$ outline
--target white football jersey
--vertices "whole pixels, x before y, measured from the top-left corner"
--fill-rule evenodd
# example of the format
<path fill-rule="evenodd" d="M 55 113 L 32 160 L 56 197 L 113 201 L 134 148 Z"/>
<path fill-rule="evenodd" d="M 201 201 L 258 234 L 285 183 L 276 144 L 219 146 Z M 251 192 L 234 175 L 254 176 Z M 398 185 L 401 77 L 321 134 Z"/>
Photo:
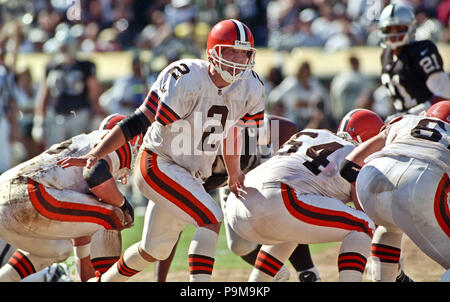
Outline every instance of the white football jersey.
<path fill-rule="evenodd" d="M 57 161 L 66 157 L 78 157 L 87 154 L 106 134 L 108 130 L 97 130 L 87 134 L 81 134 L 63 142 L 52 146 L 47 150 L 39 155 L 7 171 L 0 176 L 0 183 L 18 177 L 30 178 L 39 183 L 45 186 L 57 189 L 67 189 L 79 192 L 89 192 L 89 188 L 82 175 L 82 167 L 75 166 L 64 169 L 60 166 L 56 164 Z M 111 160 L 112 166 L 110 168 L 112 176 L 117 179 L 129 173 L 132 162 L 132 154 L 129 143 L 108 155 Z"/>
<path fill-rule="evenodd" d="M 151 125 L 144 138 L 144 148 L 156 153 L 167 160 L 171 161 L 188 170 L 195 177 L 205 179 L 211 175 L 211 168 L 220 146 L 221 141 L 225 138 L 229 129 L 236 124 L 243 126 L 258 126 L 263 123 L 264 113 L 264 90 L 263 85 L 256 73 L 252 71 L 250 76 L 246 79 L 239 80 L 222 89 L 217 88 L 208 75 L 209 61 L 194 59 L 185 59 L 173 63 L 166 67 L 159 75 L 145 100 L 146 107 L 155 114 L 156 122 Z"/>
<path fill-rule="evenodd" d="M 404 115 L 400 120 L 395 120 L 386 126 L 387 136 L 385 147 L 380 151 L 373 154 L 364 160 L 365 162 L 378 157 L 389 156 L 393 157 L 398 156 L 406 156 L 429 161 L 439 166 L 445 171 L 449 171 L 450 155 L 450 148 L 449 150 L 450 140 L 449 136 L 450 130 L 450 124 L 435 118 L 412 115 Z"/>
<path fill-rule="evenodd" d="M 260 184 L 266 182 L 277 181 L 282 182 L 292 187 L 299 192 L 315 194 L 335 198 L 346 203 L 350 201 L 350 192 L 351 186 L 349 182 L 340 176 L 339 170 L 341 163 L 345 158 L 354 148 L 353 144 L 337 136 L 333 133 L 327 130 L 317 129 L 305 129 L 295 135 L 281 147 L 279 151 L 270 159 L 247 174 L 245 184 L 248 185 Z"/>

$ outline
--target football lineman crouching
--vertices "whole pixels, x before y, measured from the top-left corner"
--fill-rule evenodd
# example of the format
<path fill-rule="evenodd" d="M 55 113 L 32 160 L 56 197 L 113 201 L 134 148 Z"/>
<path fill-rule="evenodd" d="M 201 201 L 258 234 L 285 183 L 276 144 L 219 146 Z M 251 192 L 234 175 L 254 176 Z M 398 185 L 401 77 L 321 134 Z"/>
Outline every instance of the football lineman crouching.
<path fill-rule="evenodd" d="M 73 248 L 76 258 L 80 259 L 79 267 L 81 280 L 85 281 L 94 275 L 94 269 L 102 270 L 102 267 L 111 265 L 119 258 L 121 251 L 121 239 L 120 230 L 132 226 L 134 218 L 133 208 L 116 187 L 116 180 L 125 177 L 129 173 L 132 161 L 142 141 L 142 135 L 137 135 L 131 142 L 124 145 L 116 152 L 111 153 L 90 170 L 82 167 L 63 168 L 55 163 L 66 156 L 75 156 L 85 154 L 104 137 L 109 130 L 97 130 L 87 134 L 81 134 L 59 144 L 54 145 L 41 154 L 7 171 L 0 176 L 0 237 L 17 249 L 8 262 L 0 270 L 0 281 L 18 281 L 43 269 L 53 263 L 63 261 L 71 255 Z M 106 118 L 101 125 L 101 129 L 109 129 L 126 116 L 113 115 Z M 92 267 L 90 257 L 92 252 Z M 92 247 L 90 243 L 92 235 Z"/>
<path fill-rule="evenodd" d="M 249 281 L 270 281 L 285 262 L 298 243 L 310 244 L 342 241 L 337 263 L 340 281 L 361 281 L 367 260 L 370 254 L 370 245 L 375 226 L 371 219 L 359 207 L 355 193 L 354 176 L 351 169 L 344 168 L 340 170 L 341 165 L 346 167 L 345 157 L 354 149 L 355 145 L 376 135 L 383 125 L 381 118 L 371 110 L 357 109 L 348 113 L 341 122 L 337 135 L 327 130 L 315 129 L 305 129 L 295 135 L 269 160 L 248 173 L 239 198 L 231 194 L 227 199 L 226 214 L 231 228 L 245 239 L 263 244 L 252 272 Z M 353 200 L 357 209 L 344 204 Z"/>
<path fill-rule="evenodd" d="M 365 212 L 378 226 L 372 245 L 372 257 L 376 257 L 372 271 L 372 280 L 377 281 L 393 281 L 397 272 L 402 237 L 404 233 L 427 255 L 446 269 L 450 270 L 450 234 L 449 197 L 450 186 L 449 175 L 450 152 L 449 148 L 450 118 L 450 101 L 446 100 L 435 104 L 426 111 L 426 116 L 406 115 L 393 120 L 375 137 L 362 144 L 346 157 L 357 166 L 363 166 L 357 178 L 356 185 L 358 197 Z"/>

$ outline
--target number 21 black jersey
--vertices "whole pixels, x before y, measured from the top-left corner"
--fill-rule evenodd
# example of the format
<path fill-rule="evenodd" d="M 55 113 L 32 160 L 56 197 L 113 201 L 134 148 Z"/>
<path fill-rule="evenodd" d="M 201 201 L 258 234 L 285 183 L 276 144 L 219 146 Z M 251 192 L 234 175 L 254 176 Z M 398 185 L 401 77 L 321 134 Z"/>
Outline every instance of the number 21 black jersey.
<path fill-rule="evenodd" d="M 385 48 L 381 56 L 382 70 L 381 83 L 387 87 L 392 98 L 395 109 L 399 112 L 403 112 L 420 103 L 424 103 L 431 98 L 433 94 L 426 85 L 429 76 L 433 73 L 443 71 L 443 61 L 435 44 L 431 40 L 415 41 L 404 46 L 399 54 L 398 58 L 395 59 L 391 48 Z"/>

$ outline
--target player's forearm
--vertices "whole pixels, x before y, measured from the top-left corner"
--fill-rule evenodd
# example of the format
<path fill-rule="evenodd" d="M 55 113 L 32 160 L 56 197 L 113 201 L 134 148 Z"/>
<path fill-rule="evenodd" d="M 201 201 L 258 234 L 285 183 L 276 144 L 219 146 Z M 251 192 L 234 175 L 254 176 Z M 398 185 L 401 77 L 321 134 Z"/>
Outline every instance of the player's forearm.
<path fill-rule="evenodd" d="M 450 79 L 448 75 L 444 72 L 437 72 L 430 75 L 426 82 L 426 84 L 428 88 L 433 94 L 434 95 L 436 100 L 440 97 L 440 98 L 445 99 L 449 99 L 450 97 Z M 433 97 L 430 101 L 432 105 L 433 103 L 434 105 Z"/>
<path fill-rule="evenodd" d="M 227 136 L 222 143 L 222 153 L 224 161 L 225 166 L 229 176 L 241 172 L 240 165 L 240 159 L 242 144 L 242 140 L 241 129 L 238 127 L 233 127 L 229 132 Z"/>
<path fill-rule="evenodd" d="M 381 150 L 385 146 L 386 136 L 384 131 L 376 136 L 357 146 L 346 158 L 347 160 L 352 162 L 360 166 L 364 166 L 364 159 L 373 153 Z"/>

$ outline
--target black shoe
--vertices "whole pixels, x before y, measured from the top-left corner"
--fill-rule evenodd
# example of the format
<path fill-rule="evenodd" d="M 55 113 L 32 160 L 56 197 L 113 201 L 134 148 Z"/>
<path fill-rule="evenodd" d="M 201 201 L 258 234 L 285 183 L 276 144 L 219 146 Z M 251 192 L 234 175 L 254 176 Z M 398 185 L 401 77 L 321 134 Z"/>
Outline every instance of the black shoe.
<path fill-rule="evenodd" d="M 317 281 L 317 277 L 315 273 L 312 271 L 304 271 L 299 274 L 299 278 L 300 282 L 315 282 Z"/>
<path fill-rule="evenodd" d="M 402 271 L 404 270 L 401 270 L 399 274 L 396 278 L 396 282 L 415 282 Z"/>

